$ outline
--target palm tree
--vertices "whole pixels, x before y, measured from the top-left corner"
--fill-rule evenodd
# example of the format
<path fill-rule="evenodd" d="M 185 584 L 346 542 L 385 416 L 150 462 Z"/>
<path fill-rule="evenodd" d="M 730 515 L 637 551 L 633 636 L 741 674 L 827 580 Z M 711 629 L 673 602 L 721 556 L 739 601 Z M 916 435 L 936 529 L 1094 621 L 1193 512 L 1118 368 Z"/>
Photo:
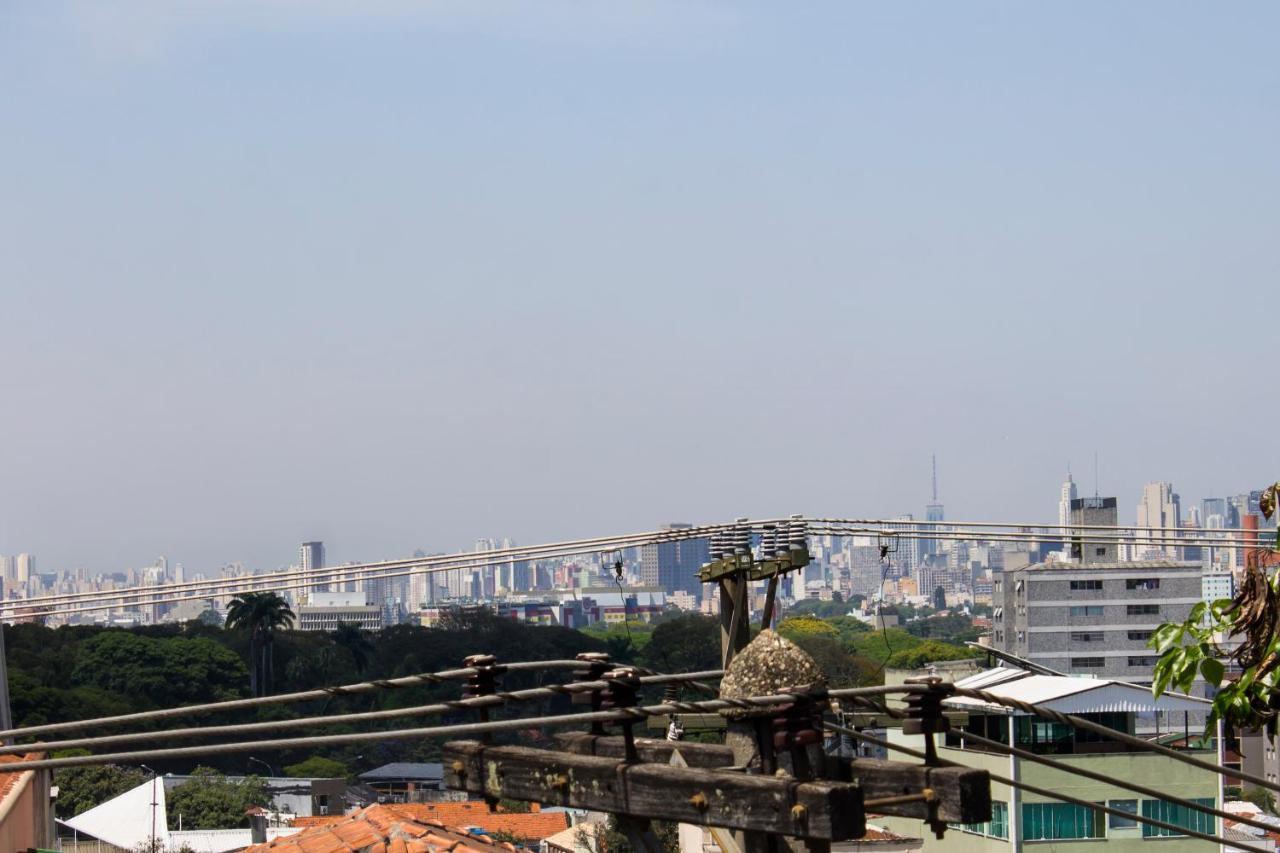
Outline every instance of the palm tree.
<path fill-rule="evenodd" d="M 357 673 L 363 673 L 369 663 L 370 659 L 374 652 L 374 647 L 358 624 L 340 621 L 332 635 L 335 644 L 346 649 L 351 654 Z"/>
<path fill-rule="evenodd" d="M 285 600 L 275 592 L 241 593 L 231 600 L 225 624 L 226 629 L 247 629 L 250 633 L 250 659 L 251 691 L 254 696 L 265 696 L 270 690 L 273 673 L 273 633 L 276 628 L 288 628 L 294 623 L 295 615 Z"/>

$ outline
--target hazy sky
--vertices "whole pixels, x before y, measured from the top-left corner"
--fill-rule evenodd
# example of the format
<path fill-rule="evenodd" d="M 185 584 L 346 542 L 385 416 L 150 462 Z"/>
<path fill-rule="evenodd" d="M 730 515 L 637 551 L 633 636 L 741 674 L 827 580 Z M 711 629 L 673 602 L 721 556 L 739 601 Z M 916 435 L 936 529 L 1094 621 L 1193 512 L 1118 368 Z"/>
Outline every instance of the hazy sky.
<path fill-rule="evenodd" d="M 200 571 L 237 558 L 259 568 L 290 564 L 302 539 L 325 539 L 331 560 L 369 559 L 469 545 L 477 536 L 509 536 L 526 543 L 746 515 L 923 513 L 934 450 L 951 518 L 1052 520 L 1068 459 L 1091 494 L 1093 451 L 1100 453 L 1100 485 L 1130 521 L 1143 482 L 1169 478 L 1186 500 L 1255 488 L 1276 477 L 1280 222 L 1280 13 L 1274 3 L 548 3 L 248 0 L 65 3 L 11 0 L 0 5 L 0 553 L 34 552 L 41 568 L 121 569 L 166 555 Z"/>

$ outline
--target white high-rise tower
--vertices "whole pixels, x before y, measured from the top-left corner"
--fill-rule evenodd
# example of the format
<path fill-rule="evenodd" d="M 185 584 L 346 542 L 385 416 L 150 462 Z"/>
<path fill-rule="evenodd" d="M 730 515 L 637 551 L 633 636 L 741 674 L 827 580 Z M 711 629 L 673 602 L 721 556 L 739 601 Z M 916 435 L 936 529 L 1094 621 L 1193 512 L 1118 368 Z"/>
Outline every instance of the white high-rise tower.
<path fill-rule="evenodd" d="M 1068 476 L 1062 485 L 1059 506 L 1058 524 L 1065 528 L 1070 522 L 1071 503 L 1078 498 L 1076 486 L 1069 471 Z M 1060 530 L 1060 534 L 1065 536 L 1065 530 Z"/>

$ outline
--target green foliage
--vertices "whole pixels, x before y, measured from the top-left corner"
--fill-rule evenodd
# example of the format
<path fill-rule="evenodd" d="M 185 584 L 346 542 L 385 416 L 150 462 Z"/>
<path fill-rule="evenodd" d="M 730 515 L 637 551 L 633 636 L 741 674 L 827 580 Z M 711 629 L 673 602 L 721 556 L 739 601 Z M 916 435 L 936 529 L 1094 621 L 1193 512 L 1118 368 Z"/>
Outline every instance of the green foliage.
<path fill-rule="evenodd" d="M 777 632 L 782 636 L 793 641 L 803 637 L 826 637 L 832 639 L 838 637 L 838 630 L 828 622 L 815 616 L 806 615 L 788 617 L 778 625 Z"/>
<path fill-rule="evenodd" d="M 531 809 L 530 803 L 520 800 L 516 800 L 505 798 L 500 798 L 497 804 L 497 810 L 501 812 L 514 813 L 529 813 Z"/>
<path fill-rule="evenodd" d="M 926 640 L 915 646 L 897 651 L 887 659 L 885 667 L 899 669 L 919 669 L 932 662 L 954 660 L 979 657 L 982 652 L 933 640 Z"/>
<path fill-rule="evenodd" d="M 215 829 L 248 826 L 246 811 L 253 806 L 269 806 L 271 802 L 265 783 L 259 776 L 249 776 L 237 782 L 231 781 L 223 774 L 209 767 L 197 767 L 191 772 L 193 778 L 167 793 L 167 808 L 170 830 L 177 830 L 179 814 L 184 829 Z"/>
<path fill-rule="evenodd" d="M 1277 669 L 1262 672 L 1256 667 L 1247 668 L 1238 679 L 1226 679 L 1225 653 L 1216 646 L 1215 637 L 1234 632 L 1237 610 L 1230 599 L 1195 604 L 1183 623 L 1165 623 L 1156 630 L 1147 643 L 1160 654 L 1153 673 L 1152 692 L 1156 698 L 1168 690 L 1189 691 L 1198 673 L 1217 690 L 1206 724 L 1206 733 L 1220 718 L 1239 728 L 1249 728 L 1257 723 L 1255 704 L 1264 709 L 1269 708 L 1277 687 Z M 1272 636 L 1260 657 L 1264 660 L 1275 659 L 1280 638 Z M 1278 574 L 1268 582 L 1274 595 L 1280 578 Z"/>
<path fill-rule="evenodd" d="M 878 674 L 874 663 L 868 659 L 851 653 L 840 641 L 829 636 L 809 635 L 800 635 L 792 640 L 812 657 L 826 677 L 830 688 L 840 688 L 862 686 L 876 683 Z"/>
<path fill-rule="evenodd" d="M 788 612 L 790 616 L 798 616 L 807 615 L 822 618 L 829 618 L 847 615 L 854 606 L 854 604 L 866 599 L 861 596 L 855 596 L 851 603 L 837 600 L 825 601 L 818 599 L 807 599 L 797 602 L 789 607 Z"/>
<path fill-rule="evenodd" d="M 715 669 L 719 668 L 721 660 L 719 622 L 714 618 L 690 613 L 663 621 L 655 627 L 648 643 L 643 649 L 640 657 L 643 664 L 659 671 L 672 673 Z"/>
<path fill-rule="evenodd" d="M 275 592 L 248 592 L 235 596 L 229 603 L 225 628 L 232 630 L 240 629 L 248 631 L 250 638 L 250 686 L 254 696 L 263 696 L 270 692 L 274 673 L 274 631 L 292 626 L 295 616 L 285 599 Z"/>
<path fill-rule="evenodd" d="M 349 654 L 358 673 L 363 673 L 366 669 L 375 650 L 373 645 L 359 625 L 339 622 L 336 629 L 332 635 L 335 643 Z"/>
<path fill-rule="evenodd" d="M 972 618 L 960 613 L 952 613 L 946 616 L 933 616 L 908 622 L 904 627 L 907 632 L 924 639 L 934 639 L 957 644 L 974 641 L 979 637 L 979 631 L 972 625 Z"/>
<path fill-rule="evenodd" d="M 59 768 L 54 772 L 52 784 L 58 786 L 59 794 L 54 803 L 56 816 L 65 820 L 82 813 L 146 782 L 151 776 L 140 768 L 112 765 Z M 74 754 L 89 754 L 84 750 L 70 750 L 57 753 L 55 757 L 67 757 Z"/>
<path fill-rule="evenodd" d="M 1242 800 L 1253 803 L 1265 812 L 1272 815 L 1276 814 L 1276 798 L 1272 792 L 1266 789 L 1254 786 L 1243 790 L 1240 796 Z"/>
<path fill-rule="evenodd" d="M 160 640 L 121 630 L 112 630 L 97 635 L 84 644 L 68 680 L 73 685 L 99 688 L 128 696 L 145 697 L 152 705 L 182 704 L 240 698 L 247 673 L 244 664 L 235 654 L 211 640 L 176 637 Z"/>
<path fill-rule="evenodd" d="M 852 651 L 875 662 L 879 665 L 884 665 L 893 654 L 919 645 L 924 641 L 898 628 L 890 628 L 879 631 L 873 630 L 855 636 L 852 643 Z"/>
<path fill-rule="evenodd" d="M 348 776 L 347 767 L 341 762 L 321 756 L 316 755 L 296 764 L 285 766 L 283 770 L 286 776 L 297 778 L 339 778 Z"/>

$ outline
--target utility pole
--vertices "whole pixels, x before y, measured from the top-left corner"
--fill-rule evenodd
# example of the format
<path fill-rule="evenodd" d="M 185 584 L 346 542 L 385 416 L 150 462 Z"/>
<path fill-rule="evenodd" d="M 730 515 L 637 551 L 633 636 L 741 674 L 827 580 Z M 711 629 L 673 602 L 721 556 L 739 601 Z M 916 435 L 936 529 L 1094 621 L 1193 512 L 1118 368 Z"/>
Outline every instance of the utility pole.
<path fill-rule="evenodd" d="M 0 622 L 0 730 L 11 730 L 13 727 L 8 684 L 6 654 L 4 639 L 4 626 Z M 4 744 L 12 744 L 12 738 L 4 738 Z"/>

